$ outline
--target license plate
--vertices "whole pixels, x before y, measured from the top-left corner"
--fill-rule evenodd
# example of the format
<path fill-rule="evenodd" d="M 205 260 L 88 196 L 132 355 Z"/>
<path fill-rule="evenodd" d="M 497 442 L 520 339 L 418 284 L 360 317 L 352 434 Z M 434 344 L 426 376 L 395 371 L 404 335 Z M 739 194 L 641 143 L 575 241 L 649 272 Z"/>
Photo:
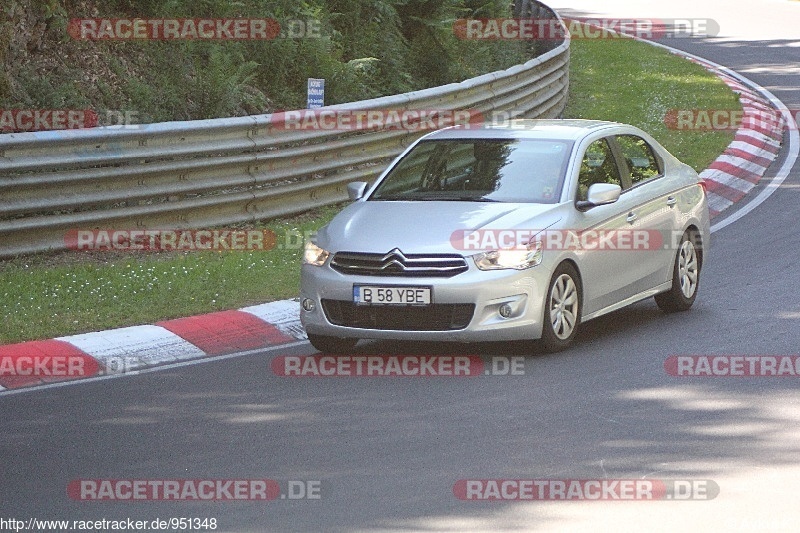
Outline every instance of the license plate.
<path fill-rule="evenodd" d="M 354 303 L 360 305 L 430 305 L 431 301 L 431 287 L 379 286 L 353 286 L 353 295 Z"/>

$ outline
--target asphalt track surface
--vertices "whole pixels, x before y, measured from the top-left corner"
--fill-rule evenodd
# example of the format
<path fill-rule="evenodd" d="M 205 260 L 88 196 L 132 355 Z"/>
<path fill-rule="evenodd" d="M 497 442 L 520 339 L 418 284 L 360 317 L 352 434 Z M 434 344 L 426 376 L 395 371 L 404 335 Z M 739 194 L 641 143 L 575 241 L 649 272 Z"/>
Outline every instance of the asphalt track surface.
<path fill-rule="evenodd" d="M 561 354 L 526 357 L 523 375 L 413 378 L 287 378 L 274 375 L 269 363 L 277 356 L 315 354 L 306 343 L 152 373 L 0 397 L 3 437 L 0 446 L 0 518 L 81 520 L 192 517 L 217 519 L 217 531 L 555 531 L 792 530 L 800 517 L 800 396 L 797 377 L 677 378 L 664 371 L 664 360 L 673 355 L 798 355 L 800 343 L 800 235 L 797 216 L 800 205 L 800 170 L 796 167 L 768 199 L 741 219 L 716 232 L 696 303 L 691 312 L 666 316 L 649 300 L 585 324 L 575 347 Z M 720 23 L 720 37 L 664 40 L 668 44 L 729 67 L 769 89 L 789 107 L 800 108 L 800 2 L 755 0 L 748 2 L 673 2 L 667 7 L 654 2 L 605 2 L 601 13 L 615 16 L 709 17 Z M 628 479 L 711 480 L 720 490 L 715 499 L 700 501 L 462 501 L 454 496 L 453 486 L 460 479 Z M 320 499 L 224 502 L 74 501 L 66 493 L 71 480 L 98 479 L 272 479 L 280 482 L 283 493 L 289 480 L 320 482 Z M 528 355 L 529 347 L 522 343 L 473 345 L 367 343 L 356 350 L 363 354 L 479 354 L 484 358 Z M 597 3 L 564 1 L 553 4 L 574 14 L 597 14 Z"/>

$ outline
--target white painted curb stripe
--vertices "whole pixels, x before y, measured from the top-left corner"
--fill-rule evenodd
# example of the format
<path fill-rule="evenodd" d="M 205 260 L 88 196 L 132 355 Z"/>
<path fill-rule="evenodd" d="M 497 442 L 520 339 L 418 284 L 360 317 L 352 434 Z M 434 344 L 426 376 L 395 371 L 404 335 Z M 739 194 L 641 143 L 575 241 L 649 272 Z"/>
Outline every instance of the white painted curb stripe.
<path fill-rule="evenodd" d="M 762 157 L 770 160 L 774 159 L 773 154 L 769 153 L 765 154 L 763 150 L 752 144 L 744 141 L 733 141 L 728 147 L 732 149 L 737 149 L 745 152 L 756 157 Z"/>
<path fill-rule="evenodd" d="M 752 97 L 746 96 L 740 96 L 740 100 L 745 108 L 746 109 L 754 109 L 760 111 L 770 112 L 774 113 L 779 116 L 774 108 L 772 108 L 766 100 L 759 98 L 757 99 Z"/>
<path fill-rule="evenodd" d="M 299 316 L 300 307 L 297 299 L 292 300 L 285 300 L 256 305 L 239 309 L 239 311 L 251 314 L 275 327 L 285 334 L 294 338 L 302 340 L 307 338 L 305 331 L 300 323 Z"/>
<path fill-rule="evenodd" d="M 704 179 L 713 181 L 735 189 L 745 193 L 749 192 L 756 184 L 754 183 L 722 171 L 716 171 L 714 175 L 707 176 L 702 176 Z"/>
<path fill-rule="evenodd" d="M 716 193 L 712 192 L 708 192 L 707 194 L 709 206 L 710 209 L 715 211 L 720 212 L 734 204 L 734 202 Z"/>
<path fill-rule="evenodd" d="M 756 173 L 762 176 L 767 169 L 767 167 L 756 162 L 745 159 L 740 157 L 723 154 L 715 160 L 715 163 L 727 163 L 733 165 L 746 171 Z M 718 169 L 710 169 L 714 171 Z M 754 183 L 748 182 L 752 185 Z"/>
<path fill-rule="evenodd" d="M 741 130 L 741 129 L 736 132 L 736 137 L 745 137 L 745 139 L 740 139 L 747 143 L 749 139 L 753 139 L 753 144 L 758 145 L 763 143 L 778 152 L 781 146 L 780 141 L 754 130 Z"/>
<path fill-rule="evenodd" d="M 106 367 L 120 368 L 127 370 L 206 356 L 205 352 L 177 335 L 159 326 L 153 325 L 142 325 L 57 338 L 71 344 L 99 361 Z"/>

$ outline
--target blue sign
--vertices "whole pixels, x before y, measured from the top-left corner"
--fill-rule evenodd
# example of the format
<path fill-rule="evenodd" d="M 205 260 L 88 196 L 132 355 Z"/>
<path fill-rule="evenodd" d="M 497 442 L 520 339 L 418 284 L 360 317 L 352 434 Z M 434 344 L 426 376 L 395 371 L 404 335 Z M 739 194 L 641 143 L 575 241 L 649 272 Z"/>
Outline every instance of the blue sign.
<path fill-rule="evenodd" d="M 308 78 L 307 95 L 307 109 L 313 109 L 325 106 L 324 105 L 324 101 L 325 79 L 320 79 Z"/>

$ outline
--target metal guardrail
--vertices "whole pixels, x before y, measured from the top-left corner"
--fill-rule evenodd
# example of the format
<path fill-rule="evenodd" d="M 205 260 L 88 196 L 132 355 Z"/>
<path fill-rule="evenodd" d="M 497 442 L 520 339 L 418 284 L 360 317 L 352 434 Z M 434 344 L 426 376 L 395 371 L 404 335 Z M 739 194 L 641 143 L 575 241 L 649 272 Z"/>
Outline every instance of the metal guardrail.
<path fill-rule="evenodd" d="M 221 226 L 292 214 L 344 200 L 348 181 L 373 180 L 389 162 L 422 133 L 399 129 L 344 131 L 282 129 L 270 114 L 234 118 L 160 123 L 146 125 L 0 135 L 0 258 L 66 247 L 64 235 L 73 229 L 178 229 Z M 565 40 L 540 56 L 521 65 L 456 83 L 430 89 L 322 108 L 344 110 L 395 109 L 439 110 L 468 110 L 488 116 L 501 111 L 513 117 L 558 117 L 565 108 L 568 88 L 569 40 Z M 526 0 L 516 3 L 514 16 L 540 18 L 560 18 L 553 11 L 537 2 Z"/>

